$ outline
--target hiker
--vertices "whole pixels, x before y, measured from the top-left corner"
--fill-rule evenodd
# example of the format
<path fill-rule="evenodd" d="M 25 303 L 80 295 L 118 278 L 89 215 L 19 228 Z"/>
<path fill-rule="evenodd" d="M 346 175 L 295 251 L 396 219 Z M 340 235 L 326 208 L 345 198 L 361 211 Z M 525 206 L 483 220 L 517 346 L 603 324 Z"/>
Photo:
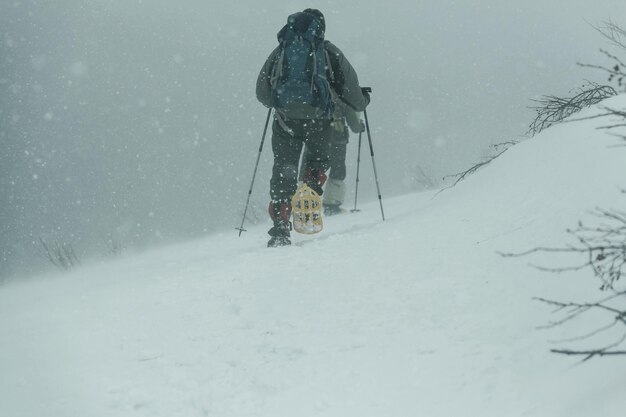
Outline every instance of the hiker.
<path fill-rule="evenodd" d="M 361 133 L 365 131 L 365 125 L 354 110 L 341 102 L 335 103 L 335 110 L 332 124 L 333 128 L 330 143 L 330 155 L 328 180 L 326 184 L 323 196 L 323 206 L 325 215 L 333 215 L 343 213 L 342 205 L 344 201 L 346 192 L 346 186 L 344 181 L 346 177 L 346 158 L 347 146 L 350 134 L 348 128 L 354 133 Z M 299 179 L 303 180 L 304 163 L 307 158 L 307 148 L 306 146 L 302 158 L 301 169 Z"/>
<path fill-rule="evenodd" d="M 275 109 L 272 127 L 272 146 L 274 161 L 270 186 L 270 201 L 268 210 L 274 226 L 267 232 L 271 236 L 267 247 L 290 245 L 290 232 L 291 198 L 297 189 L 298 162 L 304 143 L 308 148 L 303 177 L 304 182 L 321 196 L 330 158 L 330 141 L 333 135 L 333 116 L 335 102 L 341 102 L 357 112 L 363 111 L 370 101 L 369 95 L 361 90 L 356 72 L 340 50 L 331 42 L 324 40 L 325 22 L 323 14 L 318 9 L 307 9 L 289 16 L 287 24 L 277 33 L 279 45 L 273 50 L 260 71 L 257 81 L 256 90 L 257 99 L 264 105 Z"/>

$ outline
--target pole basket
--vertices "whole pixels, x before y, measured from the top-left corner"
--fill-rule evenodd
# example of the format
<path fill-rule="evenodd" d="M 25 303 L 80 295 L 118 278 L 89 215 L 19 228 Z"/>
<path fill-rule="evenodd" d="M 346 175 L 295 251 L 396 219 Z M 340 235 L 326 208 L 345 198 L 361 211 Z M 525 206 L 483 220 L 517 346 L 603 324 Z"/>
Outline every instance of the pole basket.
<path fill-rule="evenodd" d="M 293 220 L 293 227 L 296 232 L 303 234 L 313 234 L 318 233 L 323 229 L 322 210 L 322 203 L 318 194 L 306 184 L 304 183 L 299 186 L 291 201 Z"/>

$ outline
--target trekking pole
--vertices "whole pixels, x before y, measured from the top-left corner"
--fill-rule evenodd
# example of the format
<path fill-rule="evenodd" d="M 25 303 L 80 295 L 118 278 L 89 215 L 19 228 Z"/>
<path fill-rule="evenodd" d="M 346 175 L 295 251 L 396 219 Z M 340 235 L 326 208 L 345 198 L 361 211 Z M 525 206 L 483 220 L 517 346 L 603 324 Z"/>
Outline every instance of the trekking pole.
<path fill-rule="evenodd" d="M 380 206 L 381 210 L 382 220 L 385 221 L 385 219 L 380 189 L 378 177 L 376 167 L 372 142 L 370 129 L 367 112 L 364 108 L 364 116 L 366 125 L 366 129 L 368 136 L 369 144 L 373 167 L 376 184 Z M 363 87 L 362 90 L 364 92 L 371 93 L 372 91 L 371 87 Z"/>
<path fill-rule="evenodd" d="M 358 192 L 359 180 L 360 158 L 361 149 L 362 137 L 362 132 L 359 132 L 358 148 L 357 159 L 356 183 L 355 190 L 355 196 L 354 209 L 351 210 L 351 212 L 358 212 L 357 205 Z"/>
<path fill-rule="evenodd" d="M 269 121 L 272 109 L 270 108 L 268 111 L 266 119 L 262 137 L 256 162 L 252 178 L 243 215 L 240 227 L 234 229 L 239 230 L 239 238 L 243 232 L 247 230 L 243 228 L 249 204 L 256 175 L 266 135 Z"/>

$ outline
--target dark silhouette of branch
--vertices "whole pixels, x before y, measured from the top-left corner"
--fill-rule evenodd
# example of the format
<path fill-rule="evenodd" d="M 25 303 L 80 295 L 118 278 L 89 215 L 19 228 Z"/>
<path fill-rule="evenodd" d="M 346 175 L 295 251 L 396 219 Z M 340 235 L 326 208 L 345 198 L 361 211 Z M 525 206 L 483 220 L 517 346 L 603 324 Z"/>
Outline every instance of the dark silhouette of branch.
<path fill-rule="evenodd" d="M 601 49 L 600 51 L 614 62 L 610 67 L 595 65 L 584 64 L 578 63 L 579 66 L 601 70 L 609 74 L 608 81 L 611 82 L 617 82 L 617 85 L 621 88 L 626 88 L 626 64 L 615 55 L 608 52 L 608 51 Z M 609 21 L 604 23 L 604 26 L 600 27 L 591 25 L 598 32 L 614 46 L 626 51 L 626 31 L 613 22 Z"/>
<path fill-rule="evenodd" d="M 579 265 L 554 268 L 532 265 L 538 269 L 551 272 L 559 272 L 572 271 L 590 268 L 596 277 L 600 279 L 602 283 L 600 289 L 604 290 L 613 289 L 616 284 L 626 272 L 626 213 L 615 210 L 606 210 L 598 208 L 592 213 L 605 222 L 593 227 L 586 226 L 580 221 L 577 228 L 566 230 L 578 241 L 577 245 L 570 245 L 555 248 L 545 247 L 539 247 L 518 253 L 499 253 L 505 257 L 520 257 L 539 252 L 551 253 L 573 253 L 586 254 L 587 260 Z"/>
<path fill-rule="evenodd" d="M 535 110 L 537 116 L 529 126 L 528 134 L 533 136 L 545 129 L 559 122 L 585 108 L 598 103 L 617 94 L 613 87 L 601 85 L 591 82 L 589 82 L 590 87 L 584 86 L 579 89 L 579 93 L 571 97 L 544 96 L 538 100 L 532 100 L 539 104 L 530 108 Z"/>
<path fill-rule="evenodd" d="M 569 355 L 585 356 L 583 362 L 588 360 L 596 356 L 624 355 L 626 355 L 626 351 L 613 351 L 601 349 L 597 350 L 580 351 L 572 350 L 551 349 L 550 352 L 555 353 Z"/>
<path fill-rule="evenodd" d="M 499 144 L 491 145 L 492 148 L 497 149 L 503 146 L 507 146 L 496 154 L 490 157 L 486 160 L 482 162 L 478 163 L 467 170 L 456 174 L 448 175 L 443 177 L 443 180 L 456 177 L 457 178 L 452 185 L 443 188 L 436 193 L 433 198 L 443 191 L 453 187 L 457 185 L 460 181 L 464 180 L 467 176 L 472 174 L 482 167 L 487 165 L 505 152 L 512 146 L 518 143 L 517 141 L 511 141 L 505 142 Z"/>
<path fill-rule="evenodd" d="M 495 149 L 497 151 L 502 148 L 504 147 L 507 149 L 512 146 L 513 146 L 520 142 L 519 141 L 513 140 L 511 141 L 507 141 L 491 145 L 491 147 Z"/>
<path fill-rule="evenodd" d="M 566 303 L 540 298 L 536 298 L 542 302 L 557 307 L 557 311 L 567 311 L 566 316 L 559 320 L 551 323 L 543 328 L 552 328 L 561 325 L 578 317 L 592 310 L 600 311 L 608 314 L 612 317 L 612 321 L 608 324 L 600 327 L 584 335 L 562 341 L 560 342 L 574 342 L 589 339 L 601 333 L 609 330 L 620 324 L 626 326 L 626 309 L 622 309 L 610 306 L 606 303 L 620 299 L 626 296 L 626 291 L 621 291 L 594 303 L 578 303 L 570 302 Z M 626 339 L 626 327 L 620 338 L 616 341 L 607 346 L 600 348 L 584 350 L 566 349 L 551 349 L 551 352 L 561 354 L 585 356 L 583 362 L 596 356 L 622 355 L 626 354 L 626 351 L 618 350 L 611 350 L 623 344 Z"/>
<path fill-rule="evenodd" d="M 482 167 L 488 164 L 499 156 L 507 150 L 504 150 L 499 153 L 495 155 L 484 161 L 478 163 L 473 166 L 467 170 L 456 174 L 448 175 L 443 178 L 445 181 L 445 179 L 457 177 L 457 178 L 453 185 L 457 184 L 468 176 L 472 174 Z"/>
<path fill-rule="evenodd" d="M 551 272 L 561 272 L 579 270 L 589 268 L 601 282 L 600 289 L 611 294 L 595 302 L 565 302 L 539 298 L 535 299 L 556 308 L 555 313 L 562 315 L 559 319 L 551 322 L 541 328 L 554 328 L 576 319 L 582 315 L 594 311 L 610 317 L 609 321 L 580 336 L 560 341 L 570 343 L 590 339 L 608 331 L 620 331 L 615 328 L 622 327 L 622 334 L 614 343 L 600 348 L 579 350 L 575 349 L 552 349 L 551 352 L 568 355 L 583 356 L 583 362 L 595 357 L 625 355 L 626 351 L 616 349 L 626 341 L 626 290 L 616 288 L 626 270 L 626 212 L 597 208 L 592 214 L 599 219 L 596 225 L 590 226 L 579 222 L 577 228 L 567 230 L 576 240 L 576 244 L 559 247 L 537 247 L 520 253 L 499 253 L 505 257 L 516 257 L 527 256 L 537 253 L 570 253 L 585 256 L 586 260 L 577 265 L 553 268 L 534 266 L 538 269 Z"/>
<path fill-rule="evenodd" d="M 600 49 L 600 52 L 607 56 L 610 60 L 614 61 L 614 64 L 608 68 L 603 66 L 580 63 L 576 64 L 582 67 L 587 68 L 597 69 L 605 72 L 609 74 L 608 81 L 613 82 L 615 81 L 620 88 L 626 86 L 625 82 L 626 80 L 626 72 L 625 74 L 626 65 L 616 56 L 603 49 Z"/>
<path fill-rule="evenodd" d="M 619 110 L 606 107 L 602 107 L 606 112 L 605 114 L 608 116 L 613 116 L 621 118 L 622 122 L 617 122 L 613 124 L 598 127 L 598 129 L 604 129 L 608 130 L 618 128 L 626 128 L 626 110 Z M 612 134 L 615 136 L 620 138 L 626 142 L 626 135 L 622 134 Z M 626 146 L 626 145 L 616 145 L 614 146 Z"/>
<path fill-rule="evenodd" d="M 603 27 L 595 26 L 591 25 L 595 29 L 613 45 L 626 50 L 626 31 L 620 27 L 615 23 L 610 20 L 603 22 Z"/>

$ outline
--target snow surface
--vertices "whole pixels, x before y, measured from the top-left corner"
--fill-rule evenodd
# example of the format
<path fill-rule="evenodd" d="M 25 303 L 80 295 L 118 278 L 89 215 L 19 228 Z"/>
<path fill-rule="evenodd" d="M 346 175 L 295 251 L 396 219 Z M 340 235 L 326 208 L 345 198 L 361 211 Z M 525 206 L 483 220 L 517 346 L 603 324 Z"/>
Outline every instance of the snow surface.
<path fill-rule="evenodd" d="M 529 262 L 564 266 L 580 260 L 538 254 L 531 257 L 503 258 L 497 252 L 516 252 L 539 246 L 562 246 L 573 241 L 566 231 L 581 220 L 593 222 L 592 208 L 624 208 L 626 181 L 626 148 L 611 146 L 625 142 L 595 127 L 610 123 L 607 117 L 557 125 L 515 146 L 452 189 L 383 199 L 387 221 L 381 223 L 378 201 L 362 205 L 362 212 L 327 218 L 324 232 L 314 237 L 294 236 L 294 247 L 265 249 L 267 224 L 253 227 L 239 239 L 235 231 L 106 263 L 86 266 L 67 274 L 34 278 L 0 286 L 0 417 L 186 416 L 361 416 L 531 416 L 626 416 L 626 357 L 587 360 L 549 353 L 549 348 L 570 346 L 561 340 L 582 335 L 602 324 L 590 316 L 553 329 L 537 329 L 556 318 L 551 308 L 532 298 L 543 297 L 567 301 L 593 301 L 603 296 L 589 270 L 556 275 L 529 267 Z M 626 109 L 625 95 L 602 104 Z M 575 118 L 601 113 L 597 107 L 578 113 Z M 601 338 L 574 342 L 595 346 L 605 341 Z"/>

